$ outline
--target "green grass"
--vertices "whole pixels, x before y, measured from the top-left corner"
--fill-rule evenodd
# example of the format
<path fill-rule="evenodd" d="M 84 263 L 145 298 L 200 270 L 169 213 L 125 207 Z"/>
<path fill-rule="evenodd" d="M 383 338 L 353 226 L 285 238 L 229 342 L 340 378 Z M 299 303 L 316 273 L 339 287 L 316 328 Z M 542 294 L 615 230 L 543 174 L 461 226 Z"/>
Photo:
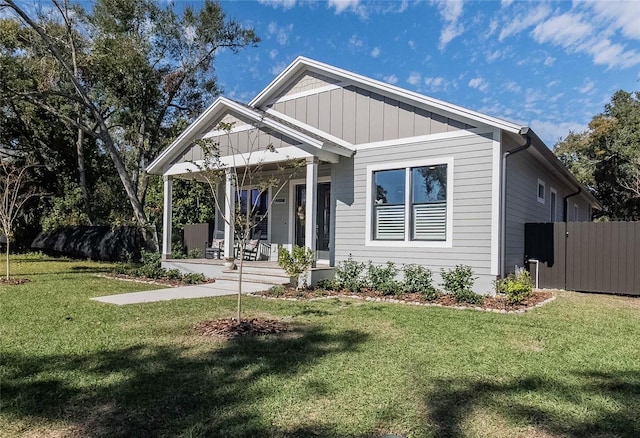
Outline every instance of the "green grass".
<path fill-rule="evenodd" d="M 119 307 L 89 300 L 92 296 L 150 289 L 156 287 L 95 277 L 110 265 L 19 255 L 12 260 L 14 273 L 32 279 L 27 285 L 0 286 L 0 436 L 166 437 L 243 436 L 317 436 L 368 437 L 393 433 L 410 437 L 453 436 L 640 437 L 640 300 L 631 298 L 561 293 L 555 302 L 527 314 L 507 315 L 439 308 L 336 300 L 316 302 L 277 301 L 248 297 L 244 301 L 247 316 L 270 316 L 290 321 L 296 330 L 282 335 L 220 342 L 195 335 L 190 328 L 198 321 L 234 315 L 234 297 L 175 301 Z"/>

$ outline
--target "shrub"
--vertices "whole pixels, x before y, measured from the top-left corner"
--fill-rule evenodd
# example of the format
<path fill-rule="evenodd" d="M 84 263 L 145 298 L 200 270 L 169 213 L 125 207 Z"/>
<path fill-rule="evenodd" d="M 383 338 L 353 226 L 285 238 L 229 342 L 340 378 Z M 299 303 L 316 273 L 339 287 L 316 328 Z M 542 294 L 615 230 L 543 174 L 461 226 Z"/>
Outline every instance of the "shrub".
<path fill-rule="evenodd" d="M 339 288 L 336 285 L 336 281 L 332 278 L 326 278 L 328 279 L 323 279 L 318 281 L 317 284 L 317 289 L 330 290 L 335 290 Z"/>
<path fill-rule="evenodd" d="M 426 300 L 436 300 L 440 294 L 434 286 L 432 279 L 432 271 L 420 265 L 412 264 L 404 266 L 403 270 L 404 274 L 404 280 L 403 287 L 404 291 L 411 293 L 419 293 L 423 295 Z"/>
<path fill-rule="evenodd" d="M 180 280 L 184 277 L 181 271 L 177 269 L 169 269 L 171 270 L 166 270 L 164 274 L 165 278 L 169 279 L 170 280 Z"/>
<path fill-rule="evenodd" d="M 532 295 L 532 283 L 530 273 L 523 268 L 520 268 L 514 273 L 501 280 L 496 280 L 496 292 L 503 293 L 506 295 L 510 303 L 519 303 Z"/>
<path fill-rule="evenodd" d="M 482 296 L 473 292 L 472 288 L 475 278 L 471 267 L 464 265 L 458 265 L 454 268 L 447 271 L 441 268 L 441 274 L 443 282 L 441 285 L 445 291 L 453 296 L 457 302 L 463 302 L 471 304 L 480 304 L 483 300 Z"/>
<path fill-rule="evenodd" d="M 202 250 L 199 248 L 194 248 L 188 251 L 188 258 L 193 259 L 197 259 L 202 258 Z"/>
<path fill-rule="evenodd" d="M 198 284 L 203 283 L 207 280 L 206 279 L 204 275 L 200 273 L 188 273 L 183 275 L 182 279 L 185 284 Z"/>
<path fill-rule="evenodd" d="M 312 250 L 306 247 L 294 246 L 292 253 L 291 253 L 285 248 L 280 248 L 278 256 L 278 264 L 289 276 L 296 279 L 298 289 L 299 288 L 304 286 L 300 281 L 301 277 L 305 274 L 312 265 L 314 260 L 314 255 Z"/>
<path fill-rule="evenodd" d="M 384 295 L 397 294 L 401 292 L 401 285 L 396 279 L 398 271 L 393 262 L 387 262 L 385 266 L 377 266 L 369 262 L 368 267 L 368 271 L 367 282 L 369 287 L 384 294 Z"/>
<path fill-rule="evenodd" d="M 341 262 L 335 268 L 335 286 L 336 290 L 347 289 L 352 292 L 360 292 L 364 283 L 361 275 L 365 267 L 365 263 L 355 262 L 350 254 L 348 259 Z"/>
<path fill-rule="evenodd" d="M 275 285 L 268 289 L 268 294 L 277 297 L 283 296 L 284 295 L 286 290 L 284 286 L 282 285 Z"/>
<path fill-rule="evenodd" d="M 137 269 L 137 275 L 155 279 L 160 278 L 164 275 L 165 270 L 161 266 L 161 257 L 160 253 L 142 250 L 141 253 L 141 261 L 142 265 Z"/>

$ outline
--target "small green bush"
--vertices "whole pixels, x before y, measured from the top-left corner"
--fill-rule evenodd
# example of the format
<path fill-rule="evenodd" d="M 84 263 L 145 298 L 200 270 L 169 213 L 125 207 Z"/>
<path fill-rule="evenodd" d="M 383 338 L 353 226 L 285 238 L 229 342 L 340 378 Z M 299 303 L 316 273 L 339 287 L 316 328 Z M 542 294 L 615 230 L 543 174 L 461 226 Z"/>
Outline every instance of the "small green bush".
<path fill-rule="evenodd" d="M 447 270 L 441 269 L 441 275 L 443 282 L 441 285 L 445 291 L 453 296 L 457 302 L 462 302 L 472 304 L 480 304 L 483 300 L 483 296 L 475 293 L 472 289 L 475 278 L 471 267 L 464 265 L 458 265 L 453 269 Z"/>
<path fill-rule="evenodd" d="M 165 278 L 169 279 L 170 280 L 180 280 L 184 277 L 181 271 L 177 269 L 169 269 L 171 270 L 166 270 L 164 274 Z"/>
<path fill-rule="evenodd" d="M 164 276 L 165 270 L 161 266 L 161 257 L 160 253 L 142 250 L 141 253 L 141 261 L 142 265 L 136 270 L 138 276 L 142 276 L 154 279 L 160 278 Z"/>
<path fill-rule="evenodd" d="M 370 262 L 368 263 L 367 284 L 371 289 L 380 292 L 385 295 L 398 294 L 402 291 L 401 284 L 396 279 L 398 271 L 393 262 L 387 262 L 385 266 L 376 266 Z"/>
<path fill-rule="evenodd" d="M 326 278 L 328 279 L 323 279 L 318 281 L 317 284 L 317 289 L 330 290 L 337 290 L 336 281 L 332 278 Z"/>
<path fill-rule="evenodd" d="M 431 270 L 420 265 L 410 264 L 403 267 L 404 277 L 403 288 L 405 292 L 412 293 L 421 293 L 426 300 L 434 300 L 438 298 L 440 294 L 433 284 L 432 276 L 432 272 Z"/>
<path fill-rule="evenodd" d="M 365 263 L 355 262 L 350 254 L 348 259 L 341 262 L 335 268 L 335 282 L 336 290 L 347 289 L 352 292 L 360 292 L 364 284 L 362 276 L 365 267 Z"/>
<path fill-rule="evenodd" d="M 527 298 L 531 296 L 533 287 L 530 273 L 524 269 L 518 269 L 515 273 L 509 274 L 506 278 L 496 281 L 496 292 L 505 294 L 510 303 L 520 303 Z"/>
<path fill-rule="evenodd" d="M 291 254 L 286 248 L 280 248 L 278 256 L 278 264 L 289 276 L 296 279 L 298 288 L 306 286 L 300 282 L 302 277 L 312 266 L 314 259 L 314 252 L 309 248 L 295 245 Z"/>
<path fill-rule="evenodd" d="M 275 285 L 268 289 L 268 294 L 276 297 L 280 297 L 284 295 L 286 290 L 284 286 L 282 285 Z"/>
<path fill-rule="evenodd" d="M 183 275 L 182 280 L 185 284 L 198 284 L 203 283 L 207 280 L 206 279 L 204 275 L 200 273 L 188 273 Z"/>
<path fill-rule="evenodd" d="M 188 258 L 193 259 L 197 259 L 202 258 L 203 254 L 202 249 L 198 248 L 194 248 L 188 251 Z"/>

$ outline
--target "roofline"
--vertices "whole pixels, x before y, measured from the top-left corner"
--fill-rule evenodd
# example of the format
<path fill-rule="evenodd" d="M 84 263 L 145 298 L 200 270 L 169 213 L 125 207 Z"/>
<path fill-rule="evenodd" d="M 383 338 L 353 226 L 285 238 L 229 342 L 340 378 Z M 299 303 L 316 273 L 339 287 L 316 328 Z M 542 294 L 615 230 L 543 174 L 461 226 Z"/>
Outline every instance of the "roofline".
<path fill-rule="evenodd" d="M 373 79 L 302 56 L 299 56 L 286 68 L 265 88 L 248 104 L 257 108 L 265 104 L 271 95 L 294 75 L 305 67 L 318 71 L 339 76 L 349 81 L 361 84 L 365 88 L 374 89 L 384 94 L 388 94 L 448 112 L 487 125 L 499 128 L 512 133 L 519 133 L 522 126 L 511 122 L 487 115 L 456 105 L 420 94 L 406 89 Z"/>
<path fill-rule="evenodd" d="M 146 167 L 147 173 L 153 173 L 158 170 L 157 168 L 168 160 L 176 150 L 180 148 L 199 126 L 207 121 L 220 110 L 224 108 L 228 109 L 245 116 L 254 121 L 260 121 L 263 125 L 273 129 L 293 139 L 315 147 L 319 149 L 323 149 L 324 143 L 320 140 L 309 136 L 268 117 L 262 116 L 256 113 L 257 110 L 249 108 L 225 97 L 218 97 L 215 101 L 170 144 L 153 162 Z M 329 148 L 332 152 L 347 156 L 352 156 L 353 150 L 337 146 Z M 255 127 L 259 130 L 259 125 Z"/>

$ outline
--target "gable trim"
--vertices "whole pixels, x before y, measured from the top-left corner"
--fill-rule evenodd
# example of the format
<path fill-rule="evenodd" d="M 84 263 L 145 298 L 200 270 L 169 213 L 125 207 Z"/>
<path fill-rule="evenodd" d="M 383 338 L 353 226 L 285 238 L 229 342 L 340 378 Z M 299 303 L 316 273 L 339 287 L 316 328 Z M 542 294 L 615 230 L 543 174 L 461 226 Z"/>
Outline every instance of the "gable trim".
<path fill-rule="evenodd" d="M 305 97 L 324 92 L 339 89 L 350 85 L 342 81 L 337 83 L 311 89 L 288 95 L 284 95 L 279 98 L 271 100 L 264 105 L 267 106 L 272 105 L 278 103 L 283 103 L 292 100 Z"/>
<path fill-rule="evenodd" d="M 295 125 L 311 133 L 319 136 L 325 139 L 345 148 L 351 152 L 353 152 L 353 144 L 346 141 L 340 138 L 334 136 L 326 132 L 311 126 L 296 119 L 292 117 L 282 113 L 272 108 L 268 108 L 270 109 L 265 110 L 266 113 L 283 120 L 287 122 Z"/>
<path fill-rule="evenodd" d="M 385 147 L 390 147 L 402 145 L 408 145 L 416 143 L 437 141 L 455 138 L 459 138 L 477 135 L 488 134 L 493 132 L 493 130 L 486 128 L 470 128 L 468 129 L 460 129 L 455 131 L 451 131 L 433 134 L 428 134 L 417 136 L 400 138 L 398 139 L 386 140 L 360 144 L 355 145 L 356 150 L 371 149 Z"/>

